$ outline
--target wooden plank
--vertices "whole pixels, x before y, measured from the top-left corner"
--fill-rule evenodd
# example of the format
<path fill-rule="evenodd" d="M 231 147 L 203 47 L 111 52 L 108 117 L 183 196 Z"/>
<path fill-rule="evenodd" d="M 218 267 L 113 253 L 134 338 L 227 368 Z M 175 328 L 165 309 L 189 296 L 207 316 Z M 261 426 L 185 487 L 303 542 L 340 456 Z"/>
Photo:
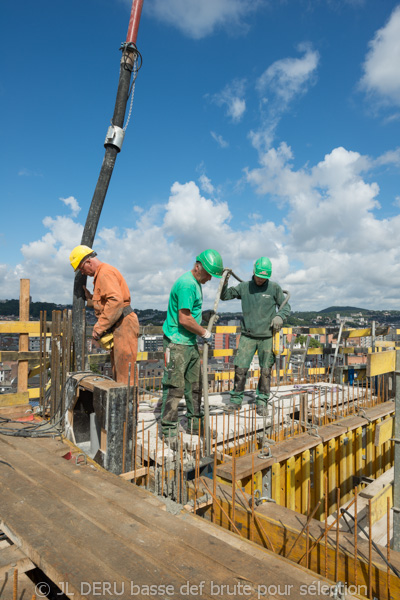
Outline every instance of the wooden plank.
<path fill-rule="evenodd" d="M 372 353 L 367 356 L 367 377 L 371 377 L 379 375 L 386 373 L 390 373 L 395 371 L 396 354 L 396 350 L 377 353 Z"/>
<path fill-rule="evenodd" d="M 393 484 L 394 478 L 394 467 L 392 467 L 384 473 L 377 479 L 371 483 L 367 485 L 364 489 L 359 492 L 359 496 L 372 500 L 376 496 L 386 487 Z"/>
<path fill-rule="evenodd" d="M 181 545 L 191 564 L 192 572 L 188 578 L 185 560 L 179 583 L 190 581 L 193 585 L 205 580 L 214 582 L 216 586 L 232 584 L 232 581 L 242 580 L 258 589 L 256 585 L 291 583 L 295 594 L 300 591 L 300 583 L 304 583 L 304 577 L 308 577 L 311 583 L 315 576 L 308 574 L 304 568 L 292 565 L 287 569 L 287 561 L 231 534 L 231 542 L 226 541 L 226 533 L 216 526 L 207 526 L 202 518 L 195 526 L 192 521 L 197 518 L 182 513 L 176 516 L 160 511 L 161 502 L 151 494 L 111 474 L 93 470 L 88 467 L 72 468 L 68 461 L 60 460 L 57 465 L 74 486 L 74 490 L 82 489 L 102 504 L 107 501 L 109 513 L 114 515 L 113 523 L 106 520 L 110 527 L 117 525 L 115 533 L 121 546 L 120 551 L 126 551 L 121 566 L 124 570 L 136 560 L 139 567 L 154 555 L 153 572 L 146 577 L 147 583 L 176 582 L 176 571 L 181 569 Z M 110 575 L 108 563 L 84 570 L 89 564 L 85 557 L 84 566 L 80 568 L 75 555 L 80 554 L 78 545 L 68 552 L 70 542 L 68 531 L 72 529 L 74 536 L 80 525 L 79 520 L 73 520 L 74 528 L 68 522 L 57 534 L 51 525 L 57 506 L 54 500 L 59 483 L 57 479 L 50 488 L 52 507 L 46 521 L 46 531 L 41 533 L 53 545 L 54 561 L 63 559 L 62 548 L 70 576 L 79 584 L 79 574 L 86 581 L 125 581 L 119 572 L 114 574 L 117 579 L 107 579 Z M 43 457 L 50 454 L 40 447 L 32 460 L 44 467 L 44 472 L 55 468 L 55 463 L 48 465 Z M 111 562 L 113 548 L 109 547 L 105 524 L 100 514 L 98 525 L 102 527 L 102 545 Z M 32 440 L 13 440 L 13 448 L 26 447 L 25 457 L 32 454 Z M 84 551 L 89 551 L 93 560 L 91 544 L 89 549 L 88 543 L 91 539 L 91 531 L 86 530 L 80 533 L 85 537 Z M 156 531 L 159 541 L 152 546 L 145 532 L 150 528 Z M 62 502 L 69 506 L 72 499 L 79 504 L 75 509 L 82 508 L 79 497 L 68 494 L 68 498 L 62 497 Z M 99 579 L 91 579 L 94 570 L 98 571 L 102 566 L 104 570 Z M 134 583 L 140 583 L 144 579 L 135 579 L 136 573 L 131 569 L 128 574 Z M 211 599 L 216 597 L 215 587 L 213 593 L 203 593 L 198 597 Z M 173 540 L 174 545 L 164 545 L 164 533 Z M 37 506 L 35 502 L 31 517 L 35 528 Z M 175 590 L 174 598 L 188 597 L 188 592 L 180 594 Z M 94 508 L 89 495 L 86 499 L 92 505 L 86 508 L 89 515 Z M 136 522 L 126 527 L 127 514 Z M 126 547 L 125 539 L 129 535 L 133 546 Z M 146 527 L 146 531 L 136 529 L 135 523 Z M 210 536 L 209 527 L 214 527 L 215 535 Z M 94 598 L 95 594 L 86 594 L 85 598 Z M 55 539 L 62 539 L 62 544 L 55 544 Z M 96 522 L 96 515 L 91 515 L 92 522 Z M 170 555 L 174 560 L 166 560 Z M 83 597 L 76 592 L 75 597 Z M 41 554 L 40 562 L 45 560 Z M 125 522 L 118 526 L 121 519 Z M 43 490 L 47 484 L 43 481 Z M 73 569 L 77 565 L 78 573 Z M 69 590 L 74 591 L 71 584 Z"/>
<path fill-rule="evenodd" d="M 50 465 L 41 465 L 13 447 L 7 449 L 3 443 L 0 453 L 12 468 L 1 463 L 0 468 L 4 483 L 0 492 L 0 516 L 15 537 L 19 538 L 25 552 L 38 555 L 39 565 L 54 581 L 63 581 L 64 572 L 69 572 L 70 590 L 79 598 L 86 597 L 79 589 L 83 576 L 85 581 L 117 581 L 126 585 L 131 581 L 140 586 L 170 582 L 175 591 L 174 597 L 185 598 L 185 593 L 178 593 L 182 585 L 189 580 L 198 585 L 204 578 L 204 573 L 209 571 L 218 585 L 227 583 L 232 576 L 231 570 L 206 554 L 198 552 L 194 555 L 192 548 L 193 535 L 189 543 L 184 541 L 180 530 L 179 539 L 164 532 L 157 526 L 150 526 L 109 506 L 105 498 L 92 496 L 80 485 L 67 485 L 60 474 Z M 46 535 L 39 537 L 33 532 L 46 516 Z M 58 547 L 54 542 L 57 530 L 62 542 Z M 165 562 L 165 556 L 174 556 L 174 561 Z M 25 507 L 30 506 L 28 516 Z M 57 556 L 61 551 L 64 558 Z M 244 567 L 238 567 L 244 574 Z M 219 552 L 224 552 L 220 544 Z M 92 593 L 87 598 L 95 597 Z M 74 522 L 74 528 L 69 527 Z"/>
<path fill-rule="evenodd" d="M 40 359 L 40 351 L 21 351 L 23 352 L 15 351 L 0 351 L 0 362 L 16 362 L 20 360 L 26 360 L 36 362 Z"/>
<path fill-rule="evenodd" d="M 16 406 L 29 403 L 29 395 L 28 391 L 20 393 L 4 394 L 0 394 L 0 407 Z"/>
<path fill-rule="evenodd" d="M 379 446 L 388 441 L 393 437 L 394 433 L 394 420 L 391 416 L 376 425 L 375 432 L 375 438 L 374 442 L 375 446 Z"/>
<path fill-rule="evenodd" d="M 36 567 L 32 562 L 21 550 L 21 549 L 14 545 L 9 545 L 9 546 L 0 550 L 0 578 L 3 578 L 8 572 L 14 570 L 16 567 L 21 574 L 32 569 Z M 1 589 L 1 583 L 0 586 Z"/>
<path fill-rule="evenodd" d="M 6 321 L 0 322 L 0 334 L 11 334 L 13 333 L 18 334 L 26 334 L 33 333 L 39 336 L 40 334 L 40 322 L 25 320 L 27 321 L 16 321 L 14 322 L 10 321 Z"/>
<path fill-rule="evenodd" d="M 129 481 L 135 478 L 141 477 L 147 474 L 148 472 L 148 467 L 146 466 L 147 467 L 142 467 L 135 470 L 123 473 L 122 473 L 118 476 L 122 478 Z"/>
<path fill-rule="evenodd" d="M 6 406 L 4 407 L 0 406 L 0 417 L 13 419 L 17 419 L 23 417 L 32 412 L 32 406 L 29 404 L 19 404 L 15 406 Z"/>

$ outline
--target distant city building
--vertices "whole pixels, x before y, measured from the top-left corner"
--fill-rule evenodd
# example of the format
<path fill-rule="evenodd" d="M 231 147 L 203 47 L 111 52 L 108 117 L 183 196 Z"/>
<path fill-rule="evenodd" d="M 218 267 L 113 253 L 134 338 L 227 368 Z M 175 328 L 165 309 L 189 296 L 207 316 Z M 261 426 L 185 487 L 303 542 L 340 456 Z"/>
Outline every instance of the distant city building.
<path fill-rule="evenodd" d="M 138 344 L 138 352 L 155 352 L 163 350 L 163 335 L 143 335 L 139 337 Z"/>

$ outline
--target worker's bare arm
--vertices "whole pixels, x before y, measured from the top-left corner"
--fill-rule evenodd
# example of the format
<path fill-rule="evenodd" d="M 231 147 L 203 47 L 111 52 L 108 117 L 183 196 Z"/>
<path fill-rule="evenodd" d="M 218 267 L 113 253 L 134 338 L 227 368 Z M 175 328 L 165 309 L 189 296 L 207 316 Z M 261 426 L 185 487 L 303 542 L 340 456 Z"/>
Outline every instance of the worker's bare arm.
<path fill-rule="evenodd" d="M 198 324 L 195 320 L 191 314 L 189 309 L 179 309 L 179 322 L 184 328 L 193 333 L 200 336 L 204 336 L 205 332 L 205 328 Z"/>

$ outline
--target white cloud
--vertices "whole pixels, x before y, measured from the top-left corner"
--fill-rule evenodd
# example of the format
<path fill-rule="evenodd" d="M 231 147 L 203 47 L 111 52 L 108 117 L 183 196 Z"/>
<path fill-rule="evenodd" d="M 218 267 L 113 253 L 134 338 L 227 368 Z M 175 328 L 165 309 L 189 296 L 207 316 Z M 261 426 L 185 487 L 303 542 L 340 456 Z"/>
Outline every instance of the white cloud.
<path fill-rule="evenodd" d="M 268 67 L 264 73 L 257 80 L 256 87 L 260 94 L 271 93 L 275 95 L 279 101 L 287 105 L 294 97 L 304 93 L 311 82 L 319 61 L 319 54 L 306 44 L 301 44 L 297 49 L 305 54 L 300 58 L 287 58 L 278 60 Z"/>
<path fill-rule="evenodd" d="M 270 150 L 262 155 L 260 168 L 247 171 L 247 178 L 259 194 L 272 201 L 286 204 L 288 211 L 285 220 L 286 231 L 284 251 L 290 261 L 302 264 L 302 268 L 294 270 L 283 279 L 283 284 L 293 292 L 294 303 L 299 302 L 305 309 L 320 308 L 332 304 L 351 304 L 370 307 L 395 307 L 395 296 L 390 290 L 400 289 L 400 274 L 397 266 L 400 259 L 400 251 L 397 241 L 397 232 L 400 225 L 400 214 L 388 219 L 379 219 L 377 215 L 380 205 L 378 201 L 379 187 L 376 182 L 368 183 L 363 179 L 363 173 L 374 166 L 374 161 L 344 148 L 336 148 L 314 167 L 295 170 L 291 164 L 292 153 L 288 145 L 282 144 L 279 148 Z"/>
<path fill-rule="evenodd" d="M 234 26 L 236 30 L 246 29 L 244 18 L 264 4 L 265 0 L 149 0 L 143 4 L 147 12 L 160 20 L 175 27 L 187 36 L 196 39 L 200 39 L 213 33 L 215 29 L 219 27 L 230 28 Z"/>
<path fill-rule="evenodd" d="M 215 191 L 215 189 L 211 182 L 211 180 L 204 174 L 203 174 L 199 177 L 199 181 L 201 190 L 208 194 L 213 195 Z"/>
<path fill-rule="evenodd" d="M 215 141 L 219 144 L 221 148 L 225 148 L 229 146 L 229 144 L 221 135 L 214 133 L 216 132 L 210 131 L 211 135 Z"/>
<path fill-rule="evenodd" d="M 71 196 L 67 198 L 60 198 L 60 199 L 65 205 L 70 207 L 73 217 L 77 216 L 81 209 L 81 208 L 77 200 L 72 196 Z"/>
<path fill-rule="evenodd" d="M 400 71 L 398 67 L 400 60 L 400 6 L 397 6 L 393 11 L 386 25 L 377 31 L 373 39 L 369 44 L 369 49 L 363 67 L 364 74 L 360 83 L 362 88 L 366 91 L 374 95 L 382 102 L 396 105 L 400 105 Z"/>
<path fill-rule="evenodd" d="M 276 61 L 266 69 L 256 82 L 256 88 L 261 97 L 260 106 L 262 117 L 262 124 L 259 130 L 250 132 L 249 137 L 254 147 L 261 151 L 267 149 L 272 145 L 276 129 L 283 115 L 288 109 L 292 102 L 306 93 L 310 86 L 316 82 L 316 72 L 319 62 L 319 53 L 308 44 L 304 43 L 298 46 L 298 51 L 304 54 L 299 58 L 285 58 Z"/>
<path fill-rule="evenodd" d="M 212 101 L 219 106 L 226 106 L 226 113 L 233 123 L 238 123 L 242 118 L 246 109 L 246 103 L 244 98 L 246 79 L 234 79 L 231 83 L 227 84 L 223 90 L 211 97 Z"/>
<path fill-rule="evenodd" d="M 21 168 L 18 172 L 18 176 L 27 177 L 42 177 L 42 174 L 38 172 L 25 168 Z"/>
<path fill-rule="evenodd" d="M 286 143 L 260 154 L 259 167 L 245 171 L 245 180 L 256 192 L 248 224 L 233 225 L 233 208 L 226 202 L 212 198 L 218 191 L 204 173 L 199 178 L 203 192 L 193 181 L 173 183 L 167 202 L 139 212 L 134 228 L 104 228 L 99 230 L 94 246 L 100 259 L 115 265 L 125 276 L 131 291 L 133 306 L 140 308 L 150 307 L 166 309 L 170 289 L 175 279 L 192 266 L 197 254 L 207 248 L 214 248 L 221 252 L 225 264 L 244 279 L 250 277 L 254 260 L 260 256 L 270 256 L 273 266 L 272 278 L 291 292 L 293 310 L 319 310 L 334 303 L 374 308 L 396 308 L 400 286 L 398 231 L 400 227 L 400 211 L 391 218 L 379 218 L 379 185 L 372 180 L 373 169 L 380 163 L 395 162 L 397 151 L 374 159 L 342 147 L 335 148 L 316 164 L 295 168 L 293 152 Z M 3 297 L 17 297 L 20 277 L 30 277 L 33 300 L 71 302 L 74 275 L 69 263 L 70 249 L 81 240 L 83 226 L 72 218 L 63 216 L 48 217 L 42 221 L 47 231 L 41 238 L 21 247 L 23 259 L 15 268 L 0 264 L 0 283 Z M 275 203 L 284 210 L 283 224 L 278 226 L 263 215 L 271 214 L 270 203 Z M 204 287 L 205 307 L 212 304 L 218 283 L 215 279 Z M 221 310 L 240 310 L 240 303 L 223 304 Z M 394 197 L 392 206 L 400 206 L 399 197 Z"/>

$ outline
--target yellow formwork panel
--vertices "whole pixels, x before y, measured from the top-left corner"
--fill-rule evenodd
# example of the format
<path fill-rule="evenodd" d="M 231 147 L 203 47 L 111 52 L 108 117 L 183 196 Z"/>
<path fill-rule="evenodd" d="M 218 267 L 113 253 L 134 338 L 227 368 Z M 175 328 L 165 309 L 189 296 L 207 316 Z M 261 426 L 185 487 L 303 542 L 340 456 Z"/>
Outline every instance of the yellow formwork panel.
<path fill-rule="evenodd" d="M 393 437 L 394 431 L 394 420 L 391 416 L 383 420 L 375 429 L 375 437 L 374 442 L 375 446 L 379 446 L 387 442 L 391 438 Z"/>
<path fill-rule="evenodd" d="M 39 399 L 40 397 L 40 388 L 30 388 L 28 389 L 29 399 Z"/>
<path fill-rule="evenodd" d="M 301 509 L 301 514 L 307 514 L 308 504 L 308 489 L 310 478 L 310 450 L 305 450 L 302 454 L 302 490 L 301 497 L 302 495 L 301 504 L 302 504 Z"/>
<path fill-rule="evenodd" d="M 346 493 L 347 473 L 347 457 L 346 448 L 347 448 L 346 444 L 347 434 L 342 434 L 339 439 L 339 449 L 338 447 L 339 455 L 339 477 L 338 486 L 340 489 L 341 503 Z"/>
<path fill-rule="evenodd" d="M 137 362 L 144 361 L 148 360 L 148 352 L 138 352 L 137 355 Z"/>
<path fill-rule="evenodd" d="M 296 461 L 294 456 L 291 457 L 286 460 L 286 507 L 292 510 L 295 510 L 295 465 Z"/>
<path fill-rule="evenodd" d="M 40 336 L 40 322 L 22 321 L 18 321 L 14 322 L 9 321 L 0 322 L 0 334 L 9 333 L 27 333 L 36 334 L 36 336 Z"/>
<path fill-rule="evenodd" d="M 326 328 L 324 327 L 320 328 L 311 328 L 310 327 L 309 332 L 312 336 L 312 334 L 325 334 L 326 332 Z"/>
<path fill-rule="evenodd" d="M 391 351 L 387 351 L 378 353 L 372 353 L 367 356 L 367 377 L 371 377 L 395 371 L 396 355 L 396 351 L 395 350 Z"/>
<path fill-rule="evenodd" d="M 217 349 L 212 351 L 212 356 L 217 357 L 233 356 L 234 352 L 234 350 L 232 349 Z"/>
<path fill-rule="evenodd" d="M 225 371 L 223 372 L 216 372 L 214 375 L 216 381 L 224 380 L 228 380 L 233 378 L 234 376 L 234 371 Z"/>
<path fill-rule="evenodd" d="M 358 478 L 362 476 L 363 466 L 363 458 L 362 435 L 362 427 L 360 427 L 355 430 L 354 442 L 355 464 L 355 474 Z"/>
<path fill-rule="evenodd" d="M 318 501 L 322 501 L 318 510 L 315 514 L 315 518 L 319 519 L 323 518 L 324 514 L 324 448 L 322 443 L 317 445 L 315 449 L 314 462 L 314 488 L 315 492 L 314 503 L 314 507 L 317 505 Z"/>
<path fill-rule="evenodd" d="M 337 481 L 336 458 L 336 442 L 335 438 L 328 441 L 327 456 L 327 463 L 326 467 L 328 475 L 328 494 L 330 510 L 330 513 L 335 512 L 336 508 L 336 495 Z"/>
<path fill-rule="evenodd" d="M 302 480 L 302 458 L 300 454 L 295 457 L 295 512 L 301 513 L 302 506 L 301 505 Z"/>
<path fill-rule="evenodd" d="M 323 353 L 323 348 L 309 348 L 307 352 L 307 355 L 322 355 Z"/>
<path fill-rule="evenodd" d="M 0 396 L 0 407 L 4 407 L 28 404 L 29 400 L 29 392 L 18 392 L 20 393 L 2 394 Z"/>
<path fill-rule="evenodd" d="M 346 338 L 350 338 L 367 337 L 371 336 L 371 328 L 366 328 L 364 329 L 345 330 L 346 334 L 348 333 L 348 335 L 346 335 Z"/>
<path fill-rule="evenodd" d="M 365 454 L 366 458 L 365 471 L 367 476 L 372 476 L 373 472 L 374 465 L 373 456 L 373 424 L 369 423 L 366 427 L 366 452 Z"/>
<path fill-rule="evenodd" d="M 215 328 L 215 332 L 218 333 L 222 333 L 229 334 L 236 333 L 240 332 L 240 326 L 216 326 Z"/>
<path fill-rule="evenodd" d="M 309 368 L 308 370 L 308 374 L 311 375 L 321 375 L 326 373 L 326 369 L 322 367 L 323 368 Z"/>
<path fill-rule="evenodd" d="M 272 498 L 277 504 L 281 505 L 281 494 L 280 471 L 280 463 L 274 463 L 271 468 L 271 494 Z"/>
<path fill-rule="evenodd" d="M 383 447 L 380 445 L 376 446 L 374 443 L 375 464 L 374 473 L 374 477 L 377 478 L 383 473 L 382 464 L 382 451 Z M 383 419 L 379 418 L 375 421 L 374 432 L 374 440 L 375 442 L 376 434 L 376 430 L 382 420 Z"/>

